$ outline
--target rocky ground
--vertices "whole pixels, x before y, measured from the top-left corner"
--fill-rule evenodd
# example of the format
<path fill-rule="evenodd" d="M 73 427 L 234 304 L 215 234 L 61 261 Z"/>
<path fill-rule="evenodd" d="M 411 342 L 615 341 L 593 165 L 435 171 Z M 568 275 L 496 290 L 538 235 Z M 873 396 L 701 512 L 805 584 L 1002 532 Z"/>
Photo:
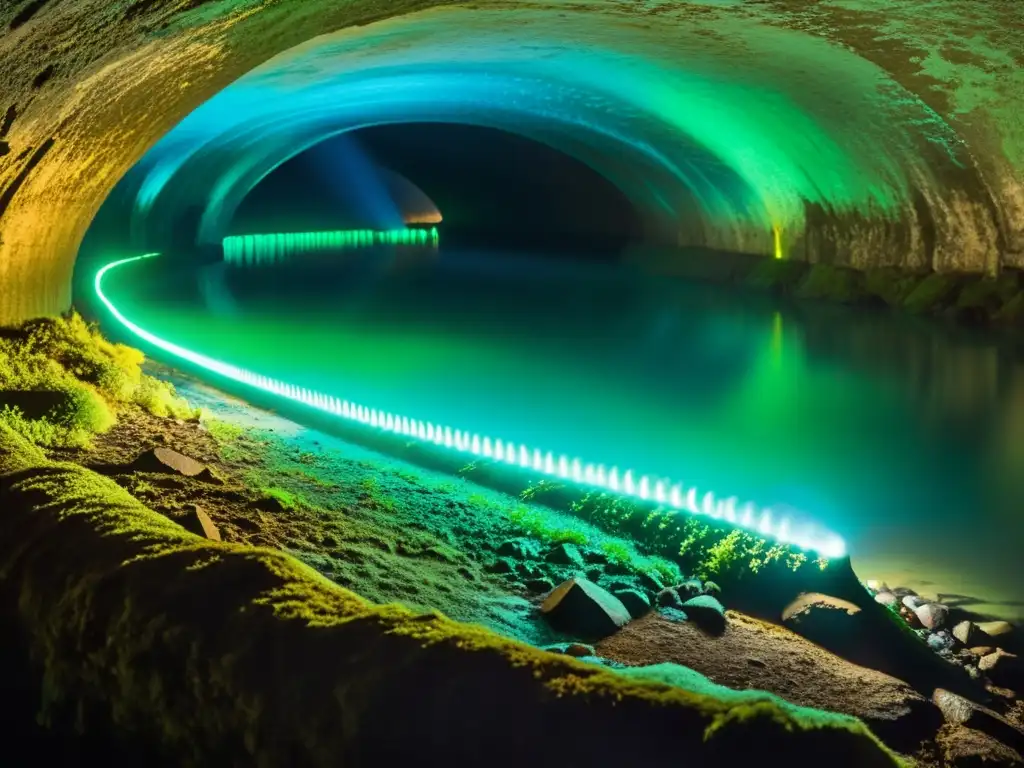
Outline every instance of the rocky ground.
<path fill-rule="evenodd" d="M 676 663 L 730 688 L 769 691 L 797 705 L 856 715 L 892 748 L 924 765 L 1017 765 L 1024 750 L 1024 714 L 1020 632 L 1006 623 L 985 623 L 952 607 L 924 600 L 910 590 L 873 583 L 865 585 L 903 631 L 915 633 L 924 652 L 951 675 L 952 684 L 907 676 L 879 644 L 862 608 L 825 595 L 804 595 L 772 622 L 726 609 L 730 597 L 711 581 L 695 579 L 662 559 L 647 556 L 628 541 L 522 498 L 497 494 L 466 479 L 430 472 L 299 426 L 272 413 L 254 409 L 176 374 L 177 388 L 205 414 L 198 421 L 158 418 L 133 407 L 88 451 L 51 451 L 51 456 L 85 464 L 109 476 L 141 500 L 201 536 L 285 550 L 329 578 L 378 603 L 400 602 L 484 625 L 517 639 L 617 668 Z"/>

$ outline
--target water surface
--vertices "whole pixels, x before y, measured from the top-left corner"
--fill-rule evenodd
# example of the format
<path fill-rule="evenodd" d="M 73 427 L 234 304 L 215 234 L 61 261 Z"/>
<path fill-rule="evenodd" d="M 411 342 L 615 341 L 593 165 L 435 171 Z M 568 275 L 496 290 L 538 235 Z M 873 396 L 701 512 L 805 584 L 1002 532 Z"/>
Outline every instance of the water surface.
<path fill-rule="evenodd" d="M 370 249 L 289 259 L 271 266 L 232 268 L 220 265 L 158 277 L 150 268 L 112 275 L 108 292 L 141 326 L 176 343 L 263 374 L 376 408 L 648 474 L 670 477 L 725 496 L 799 508 L 844 537 L 859 575 L 900 583 L 994 615 L 1024 617 L 1024 355 L 991 339 L 876 311 L 781 303 L 765 297 L 645 276 L 613 266 L 575 262 L 553 255 L 441 250 Z"/>

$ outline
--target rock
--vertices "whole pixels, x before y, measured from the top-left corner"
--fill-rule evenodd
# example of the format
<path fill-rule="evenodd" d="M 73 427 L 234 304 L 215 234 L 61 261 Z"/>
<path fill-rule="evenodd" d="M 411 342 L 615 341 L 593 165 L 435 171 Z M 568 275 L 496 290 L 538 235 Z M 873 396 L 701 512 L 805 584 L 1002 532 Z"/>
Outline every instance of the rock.
<path fill-rule="evenodd" d="M 863 584 L 866 588 L 874 593 L 889 593 L 889 588 L 884 581 L 872 580 L 868 580 Z"/>
<path fill-rule="evenodd" d="M 703 586 L 700 580 L 695 578 L 691 578 L 674 587 L 681 599 L 688 599 L 704 593 Z"/>
<path fill-rule="evenodd" d="M 644 593 L 634 589 L 625 589 L 613 592 L 614 596 L 620 600 L 629 612 L 631 617 L 635 619 L 647 614 L 651 609 L 651 602 Z"/>
<path fill-rule="evenodd" d="M 544 601 L 539 609 L 553 627 L 583 637 L 604 637 L 615 632 L 630 620 L 630 614 L 621 601 L 597 585 L 585 579 L 575 577 L 560 584 Z"/>
<path fill-rule="evenodd" d="M 900 615 L 909 626 L 915 629 L 920 629 L 922 625 L 920 620 L 915 612 L 907 608 L 901 604 L 898 604 L 899 606 L 898 610 Z"/>
<path fill-rule="evenodd" d="M 1013 625 L 1005 621 L 991 621 L 989 622 L 981 622 L 976 625 L 978 630 L 983 633 L 987 644 L 999 647 L 1005 648 L 1012 644 L 1015 639 L 1016 633 Z"/>
<path fill-rule="evenodd" d="M 699 595 L 683 602 L 682 609 L 699 627 L 715 634 L 719 634 L 724 631 L 726 624 L 725 610 L 721 603 L 714 597 L 710 595 Z"/>
<path fill-rule="evenodd" d="M 224 485 L 225 483 L 224 479 L 215 474 L 212 470 L 207 467 L 196 475 L 195 474 L 195 479 L 209 484 L 218 485 Z"/>
<path fill-rule="evenodd" d="M 660 607 L 682 607 L 682 601 L 679 595 L 674 588 L 668 587 L 657 592 L 656 597 L 656 604 Z"/>
<path fill-rule="evenodd" d="M 917 592 L 912 589 L 903 587 L 897 587 L 890 590 L 890 592 L 900 599 L 909 595 L 917 596 Z"/>
<path fill-rule="evenodd" d="M 1020 749 L 1024 741 L 1024 734 L 1003 717 L 990 709 L 944 689 L 936 689 L 932 698 L 933 702 L 941 711 L 946 722 L 955 726 L 964 726 L 983 732 L 1016 749 Z"/>
<path fill-rule="evenodd" d="M 906 595 L 901 599 L 901 603 L 910 610 L 915 610 L 919 607 L 929 602 L 916 595 Z"/>
<path fill-rule="evenodd" d="M 637 581 L 644 589 L 657 593 L 666 586 L 664 584 L 656 574 L 640 570 L 637 574 Z"/>
<path fill-rule="evenodd" d="M 966 646 L 970 644 L 975 634 L 975 625 L 970 620 L 964 620 L 955 625 L 952 630 L 952 635 L 957 641 Z"/>
<path fill-rule="evenodd" d="M 946 606 L 936 603 L 927 603 L 915 609 L 914 613 L 925 628 L 935 631 L 943 628 L 948 618 L 949 610 Z"/>
<path fill-rule="evenodd" d="M 525 578 L 538 578 L 543 576 L 543 572 L 536 564 L 528 562 L 518 561 L 515 566 L 517 574 Z"/>
<path fill-rule="evenodd" d="M 617 561 L 611 561 L 605 568 L 605 573 L 609 575 L 633 575 L 633 570 L 629 565 L 623 562 Z"/>
<path fill-rule="evenodd" d="M 591 581 L 596 583 L 603 575 L 602 569 L 598 567 L 594 567 L 596 568 L 591 568 L 586 571 L 586 577 Z"/>
<path fill-rule="evenodd" d="M 208 469 L 202 463 L 171 449 L 163 447 L 156 447 L 143 453 L 132 462 L 131 467 L 137 471 L 170 474 L 177 474 L 189 477 L 196 477 Z"/>
<path fill-rule="evenodd" d="M 955 643 L 954 639 L 948 631 L 943 630 L 929 635 L 927 639 L 928 646 L 934 651 L 941 653 L 947 653 L 951 651 Z"/>
<path fill-rule="evenodd" d="M 222 539 L 219 530 L 204 510 L 199 505 L 190 505 L 185 517 L 179 520 L 180 524 L 187 530 L 195 534 L 206 538 L 213 541 L 221 541 Z"/>
<path fill-rule="evenodd" d="M 524 585 L 529 592 L 536 594 L 543 594 L 549 592 L 554 589 L 554 585 L 552 581 L 546 578 L 533 578 L 525 581 Z"/>
<path fill-rule="evenodd" d="M 721 593 L 721 587 L 716 583 L 712 581 L 708 580 L 703 584 L 703 590 L 705 594 L 717 595 Z"/>
<path fill-rule="evenodd" d="M 489 572 L 499 574 L 510 574 L 515 573 L 515 568 L 513 564 L 506 559 L 501 558 L 497 560 L 485 568 Z"/>
<path fill-rule="evenodd" d="M 1023 764 L 1020 752 L 1012 748 L 983 732 L 962 726 L 944 728 L 935 741 L 941 752 L 941 765 L 953 768 L 984 768 L 988 766 L 1019 766 Z"/>
<path fill-rule="evenodd" d="M 997 686 L 1017 691 L 1024 691 L 1024 666 L 1016 654 L 1009 653 L 1001 649 L 997 648 L 995 652 L 981 657 L 978 663 L 979 670 L 983 673 Z"/>
<path fill-rule="evenodd" d="M 995 652 L 995 647 L 987 646 L 977 646 L 969 649 L 972 654 L 979 657 L 986 656 Z"/>
<path fill-rule="evenodd" d="M 591 549 L 588 549 L 583 552 L 584 559 L 587 564 L 596 565 L 607 565 L 610 561 L 608 556 L 603 552 Z"/>
<path fill-rule="evenodd" d="M 258 510 L 273 513 L 287 512 L 288 508 L 282 500 L 275 496 L 267 496 L 255 500 L 250 503 L 251 507 Z"/>
<path fill-rule="evenodd" d="M 819 593 L 804 593 L 786 607 L 781 616 L 784 625 L 798 634 L 824 648 L 847 658 L 861 659 L 859 652 L 864 650 L 861 611 L 859 607 L 849 601 Z"/>
<path fill-rule="evenodd" d="M 890 592 L 879 592 L 874 598 L 876 602 L 885 606 L 890 607 L 899 605 L 899 599 Z"/>
<path fill-rule="evenodd" d="M 556 545 L 549 551 L 545 557 L 546 561 L 557 564 L 574 566 L 582 568 L 585 564 L 583 557 L 576 545 L 564 542 Z"/>
<path fill-rule="evenodd" d="M 593 647 L 585 644 L 577 643 L 571 643 L 564 650 L 565 655 L 567 655 L 579 658 L 580 657 L 594 656 L 595 652 Z"/>
<path fill-rule="evenodd" d="M 509 557 L 519 560 L 526 560 L 535 555 L 535 548 L 529 547 L 528 543 L 521 539 L 514 539 L 503 542 L 496 550 L 498 555 Z"/>

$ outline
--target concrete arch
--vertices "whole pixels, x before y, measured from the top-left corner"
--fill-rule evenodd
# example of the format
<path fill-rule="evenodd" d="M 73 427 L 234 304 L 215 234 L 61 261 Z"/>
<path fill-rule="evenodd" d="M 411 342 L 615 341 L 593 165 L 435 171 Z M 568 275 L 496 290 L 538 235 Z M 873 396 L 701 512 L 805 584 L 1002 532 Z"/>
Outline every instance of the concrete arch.
<path fill-rule="evenodd" d="M 76 249 L 92 217 L 118 180 L 187 114 L 259 64 L 267 86 L 290 92 L 284 103 L 331 72 L 353 84 L 371 74 L 409 77 L 431 69 L 457 87 L 459 73 L 503 71 L 511 97 L 516 75 L 540 83 L 563 82 L 604 126 L 623 121 L 629 141 L 670 159 L 667 177 L 679 179 L 666 199 L 683 231 L 712 247 L 768 252 L 771 228 L 782 230 L 788 255 L 861 267 L 884 264 L 979 271 L 1024 264 L 1024 136 L 1015 117 L 1024 105 L 1019 10 L 963 0 L 861 0 L 823 7 L 789 0 L 571 4 L 549 0 L 524 5 L 482 0 L 469 7 L 441 2 L 403 3 L 396 21 L 382 21 L 377 3 L 318 0 L 238 0 L 183 10 L 175 2 L 129 8 L 96 0 L 55 0 L 12 28 L 17 6 L 0 11 L 0 91 L 11 99 L 0 127 L 0 322 L 66 309 Z M 541 113 L 543 93 L 521 90 L 519 115 Z M 650 179 L 627 164 L 621 181 L 641 197 Z M 286 50 L 285 62 L 268 61 Z M 597 163 L 610 156 L 603 145 Z"/>

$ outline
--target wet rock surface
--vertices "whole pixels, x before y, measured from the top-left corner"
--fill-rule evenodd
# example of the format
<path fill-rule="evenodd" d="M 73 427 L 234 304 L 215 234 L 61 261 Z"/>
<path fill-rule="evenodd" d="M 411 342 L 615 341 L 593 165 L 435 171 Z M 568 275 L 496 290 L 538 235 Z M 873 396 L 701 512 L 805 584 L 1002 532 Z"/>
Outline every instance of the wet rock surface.
<path fill-rule="evenodd" d="M 613 633 L 630 621 L 630 614 L 621 601 L 597 585 L 583 578 L 573 578 L 559 585 L 543 602 L 540 609 L 545 618 L 557 629 L 585 638 L 601 638 Z"/>

